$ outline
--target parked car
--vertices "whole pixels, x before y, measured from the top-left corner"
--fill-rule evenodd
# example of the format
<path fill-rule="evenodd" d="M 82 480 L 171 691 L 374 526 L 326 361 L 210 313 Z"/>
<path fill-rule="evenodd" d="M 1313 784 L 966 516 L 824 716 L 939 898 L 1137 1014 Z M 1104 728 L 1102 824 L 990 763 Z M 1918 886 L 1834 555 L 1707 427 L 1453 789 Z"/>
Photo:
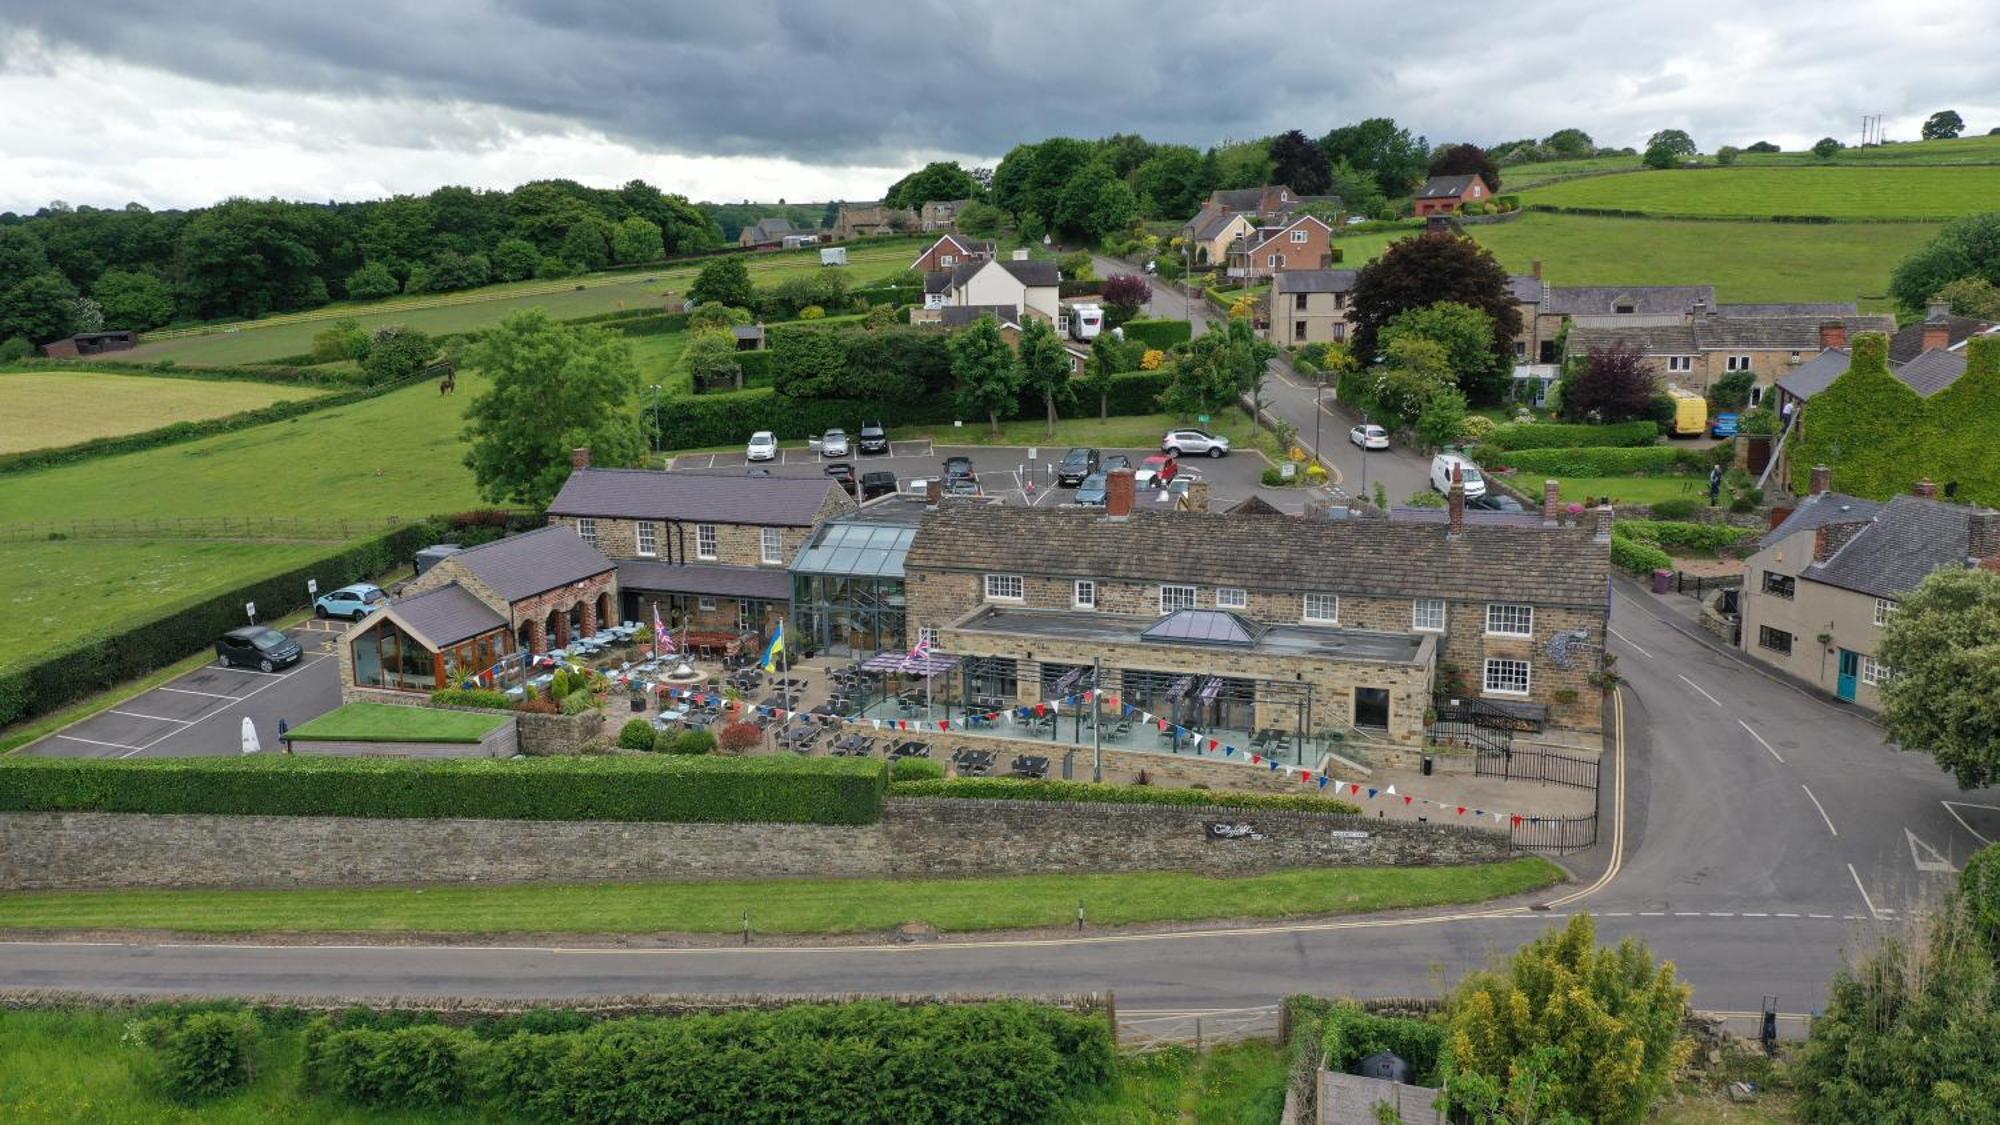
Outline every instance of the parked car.
<path fill-rule="evenodd" d="M 970 458 L 962 455 L 947 457 L 943 464 L 942 476 L 947 483 L 955 479 L 961 478 L 976 481 L 977 477 Z"/>
<path fill-rule="evenodd" d="M 215 648 L 222 665 L 249 667 L 268 673 L 299 662 L 302 655 L 301 647 L 283 633 L 267 626 L 244 626 L 229 631 L 216 641 Z"/>
<path fill-rule="evenodd" d="M 1123 454 L 1111 454 L 1104 457 L 1099 468 L 1107 474 L 1120 469 L 1132 470 L 1133 466 L 1129 457 Z"/>
<path fill-rule="evenodd" d="M 1074 487 L 1080 485 L 1086 477 L 1100 470 L 1100 455 L 1098 449 L 1086 447 L 1075 447 L 1068 451 L 1059 464 L 1055 480 L 1059 487 Z"/>
<path fill-rule="evenodd" d="M 846 457 L 851 455 L 850 441 L 845 431 L 837 428 L 827 430 L 821 438 L 820 452 L 822 457 Z"/>
<path fill-rule="evenodd" d="M 855 467 L 850 462 L 833 462 L 824 465 L 824 475 L 838 482 L 850 495 L 856 495 L 858 488 Z"/>
<path fill-rule="evenodd" d="M 975 477 L 967 476 L 946 477 L 942 483 L 942 494 L 956 496 L 984 496 L 983 487 Z"/>
<path fill-rule="evenodd" d="M 1390 444 L 1388 431 L 1383 427 L 1372 423 L 1354 426 L 1351 430 L 1349 436 L 1352 443 L 1365 450 L 1387 450 Z"/>
<path fill-rule="evenodd" d="M 752 462 L 775 460 L 778 456 L 778 442 L 773 431 L 758 431 L 750 437 L 746 450 L 746 460 Z"/>
<path fill-rule="evenodd" d="M 865 501 L 880 496 L 893 494 L 898 491 L 898 479 L 892 471 L 872 471 L 860 475 L 860 498 Z"/>
<path fill-rule="evenodd" d="M 1211 457 L 1222 457 L 1230 451 L 1230 443 L 1226 437 L 1212 434 L 1200 429 L 1190 428 L 1169 431 L 1162 439 L 1161 451 L 1175 456 L 1204 454 Z"/>
<path fill-rule="evenodd" d="M 1172 481 L 1179 472 L 1178 459 L 1166 454 L 1152 454 L 1144 458 L 1135 474 L 1135 487 L 1139 489 L 1163 487 Z"/>
<path fill-rule="evenodd" d="M 1710 426 L 1710 436 L 1719 439 L 1736 437 L 1739 431 L 1740 414 L 1734 412 L 1724 412 L 1716 415 Z"/>
<path fill-rule="evenodd" d="M 1481 471 L 1467 458 L 1460 453 L 1445 452 L 1434 456 L 1430 471 L 1430 484 L 1435 491 L 1448 494 L 1452 483 L 1453 468 L 1457 468 L 1461 473 L 1465 494 L 1468 499 L 1485 495 L 1486 487 Z"/>
<path fill-rule="evenodd" d="M 388 600 L 386 593 L 375 584 L 357 583 L 345 586 L 320 596 L 314 603 L 315 616 L 321 619 L 337 617 L 356 622 L 366 616 Z"/>
<path fill-rule="evenodd" d="M 1094 472 L 1085 477 L 1078 485 L 1075 495 L 1075 501 L 1078 506 L 1101 508 L 1107 505 L 1108 474 L 1101 472 Z"/>
<path fill-rule="evenodd" d="M 864 456 L 890 453 L 890 444 L 886 429 L 882 422 L 878 420 L 863 421 L 858 433 L 858 451 Z"/>
<path fill-rule="evenodd" d="M 1489 491 L 1475 497 L 1469 497 L 1466 504 L 1469 509 L 1503 512 L 1518 513 L 1526 510 L 1522 503 L 1511 496 L 1495 491 Z"/>

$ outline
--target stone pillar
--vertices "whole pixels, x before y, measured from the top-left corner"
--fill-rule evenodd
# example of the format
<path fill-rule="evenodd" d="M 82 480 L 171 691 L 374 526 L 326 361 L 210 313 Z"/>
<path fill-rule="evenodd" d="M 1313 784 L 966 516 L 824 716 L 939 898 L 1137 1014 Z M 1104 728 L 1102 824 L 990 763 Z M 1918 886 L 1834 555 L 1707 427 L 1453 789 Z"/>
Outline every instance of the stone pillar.
<path fill-rule="evenodd" d="M 593 636 L 597 633 L 599 625 L 597 618 L 597 599 L 593 597 L 583 601 L 581 609 L 581 631 L 583 636 L 587 638 Z"/>
<path fill-rule="evenodd" d="M 547 652 L 550 647 L 545 618 L 538 618 L 530 622 L 530 649 L 532 653 L 537 655 Z"/>

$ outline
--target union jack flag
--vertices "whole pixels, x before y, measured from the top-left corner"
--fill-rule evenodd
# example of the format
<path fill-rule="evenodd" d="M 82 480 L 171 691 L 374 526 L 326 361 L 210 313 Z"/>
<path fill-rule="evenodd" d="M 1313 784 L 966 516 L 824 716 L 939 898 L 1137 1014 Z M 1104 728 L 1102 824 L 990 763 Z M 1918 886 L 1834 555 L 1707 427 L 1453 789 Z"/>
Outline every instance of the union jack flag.
<path fill-rule="evenodd" d="M 909 651 L 903 663 L 904 667 L 922 666 L 927 660 L 931 649 L 929 636 L 920 636 L 919 640 Z"/>
<path fill-rule="evenodd" d="M 673 640 L 670 632 L 661 620 L 657 603 L 653 607 L 653 629 L 657 654 L 672 654 L 677 652 L 677 646 Z"/>

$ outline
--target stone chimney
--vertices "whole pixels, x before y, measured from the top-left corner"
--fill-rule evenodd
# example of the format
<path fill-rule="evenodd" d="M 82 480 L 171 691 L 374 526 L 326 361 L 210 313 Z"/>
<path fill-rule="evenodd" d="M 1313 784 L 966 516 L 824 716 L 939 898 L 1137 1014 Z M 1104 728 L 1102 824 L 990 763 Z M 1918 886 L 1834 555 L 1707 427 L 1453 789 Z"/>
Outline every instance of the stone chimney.
<path fill-rule="evenodd" d="M 1210 509 L 1210 484 L 1205 480 L 1191 481 L 1181 504 L 1182 510 L 1207 513 Z"/>
<path fill-rule="evenodd" d="M 1826 465 L 1814 465 L 1810 471 L 1810 478 L 1809 495 L 1820 495 L 1831 491 L 1831 467 Z"/>
<path fill-rule="evenodd" d="M 1970 513 L 1968 519 L 1968 557 L 1979 560 L 1984 564 L 2000 563 L 2000 512 L 1992 509 L 1979 509 Z"/>
<path fill-rule="evenodd" d="M 1935 499 L 1937 491 L 1936 484 L 1928 478 L 1922 478 L 1913 486 L 1912 495 L 1920 498 Z"/>
<path fill-rule="evenodd" d="M 1950 316 L 1950 305 L 1948 301 L 1932 300 L 1926 305 L 1926 321 L 1942 321 Z"/>
<path fill-rule="evenodd" d="M 572 449 L 571 460 L 573 470 L 582 470 L 591 467 L 591 450 L 589 446 L 580 446 Z"/>
<path fill-rule="evenodd" d="M 1932 319 L 1922 323 L 1922 352 L 1948 349 L 1950 345 L 1950 325 L 1947 321 Z"/>
<path fill-rule="evenodd" d="M 931 478 L 926 483 L 926 503 L 931 508 L 936 508 L 940 505 L 943 493 L 942 480 L 938 478 Z"/>
<path fill-rule="evenodd" d="M 1108 474 L 1106 489 L 1106 515 L 1121 519 L 1131 516 L 1135 504 L 1136 489 L 1133 472 L 1128 469 L 1117 469 Z"/>
<path fill-rule="evenodd" d="M 1543 276 L 1543 262 L 1538 259 L 1531 262 L 1530 275 L 1537 280 L 1541 280 Z"/>
<path fill-rule="evenodd" d="M 1465 494 L 1462 469 L 1459 465 L 1453 465 L 1452 480 L 1448 494 L 1449 536 L 1454 539 L 1461 537 L 1465 529 Z"/>
<path fill-rule="evenodd" d="M 1830 320 L 1822 322 L 1819 328 L 1819 341 L 1821 349 L 1843 348 L 1847 346 L 1848 340 L 1847 328 L 1844 321 Z"/>
<path fill-rule="evenodd" d="M 1691 309 L 1691 314 L 1694 319 L 1704 319 L 1711 311 L 1708 306 L 1706 298 L 1697 296 L 1694 300 Z"/>
<path fill-rule="evenodd" d="M 1561 509 L 1560 500 L 1560 485 L 1557 480 L 1549 479 L 1544 482 L 1542 509 L 1543 522 L 1545 526 L 1554 526 L 1559 523 Z"/>
<path fill-rule="evenodd" d="M 1600 504 L 1594 511 L 1595 532 L 1593 538 L 1596 543 L 1609 544 L 1611 540 L 1611 531 L 1614 520 L 1614 511 L 1610 504 Z"/>

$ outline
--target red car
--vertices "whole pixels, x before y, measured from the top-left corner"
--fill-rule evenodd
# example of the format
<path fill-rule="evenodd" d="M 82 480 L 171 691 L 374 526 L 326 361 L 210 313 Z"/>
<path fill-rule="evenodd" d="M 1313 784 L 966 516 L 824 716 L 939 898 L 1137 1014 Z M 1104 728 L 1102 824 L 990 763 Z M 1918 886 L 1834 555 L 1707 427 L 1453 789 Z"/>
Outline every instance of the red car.
<path fill-rule="evenodd" d="M 1150 455 L 1144 458 L 1135 473 L 1135 485 L 1140 488 L 1163 488 L 1170 484 L 1179 474 L 1179 459 L 1163 453 Z"/>

